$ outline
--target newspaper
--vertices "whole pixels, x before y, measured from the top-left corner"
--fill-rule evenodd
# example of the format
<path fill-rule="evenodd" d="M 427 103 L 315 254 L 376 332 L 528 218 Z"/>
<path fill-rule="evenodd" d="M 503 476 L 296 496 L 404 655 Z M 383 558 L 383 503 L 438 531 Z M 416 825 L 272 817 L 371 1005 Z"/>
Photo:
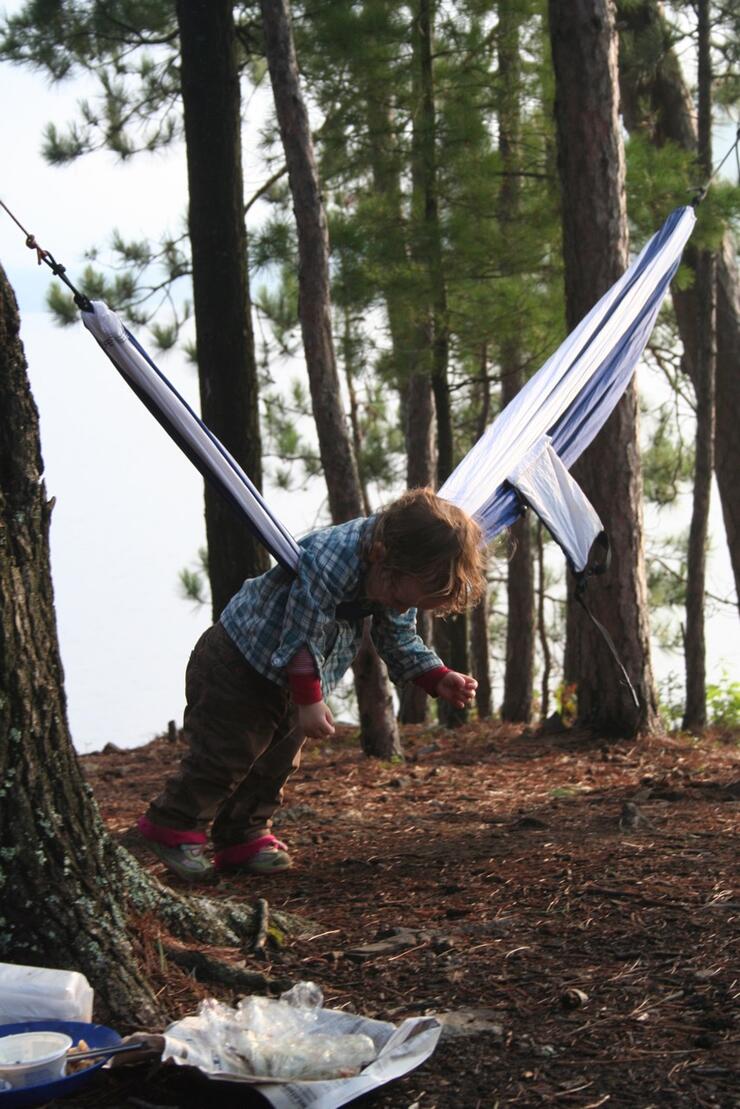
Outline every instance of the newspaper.
<path fill-rule="evenodd" d="M 377 1050 L 376 1058 L 354 1077 L 310 1081 L 306 1080 L 287 1081 L 279 1079 L 228 1073 L 221 1069 L 210 1045 L 204 1024 L 197 1016 L 187 1017 L 165 1029 L 162 1061 L 170 1060 L 177 1065 L 195 1066 L 213 1080 L 244 1083 L 258 1086 L 260 1094 L 276 1109 L 300 1109 L 307 1106 L 316 1109 L 333 1109 L 406 1074 L 420 1065 L 433 1053 L 441 1032 L 441 1024 L 433 1017 L 409 1018 L 399 1026 L 336 1010 L 322 1009 L 318 1012 L 317 1033 L 344 1035 L 359 1033 L 369 1036 Z"/>

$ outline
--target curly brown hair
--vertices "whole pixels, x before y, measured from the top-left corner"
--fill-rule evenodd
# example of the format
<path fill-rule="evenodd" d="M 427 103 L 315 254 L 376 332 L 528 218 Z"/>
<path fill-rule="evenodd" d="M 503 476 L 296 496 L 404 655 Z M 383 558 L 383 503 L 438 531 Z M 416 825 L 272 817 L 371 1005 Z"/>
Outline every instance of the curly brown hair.
<path fill-rule="evenodd" d="M 408 491 L 378 513 L 370 542 L 369 558 L 378 563 L 385 575 L 401 574 L 413 576 L 422 586 L 439 614 L 462 612 L 481 598 L 486 586 L 482 531 L 476 521 L 459 507 L 439 497 L 430 488 L 416 488 Z"/>

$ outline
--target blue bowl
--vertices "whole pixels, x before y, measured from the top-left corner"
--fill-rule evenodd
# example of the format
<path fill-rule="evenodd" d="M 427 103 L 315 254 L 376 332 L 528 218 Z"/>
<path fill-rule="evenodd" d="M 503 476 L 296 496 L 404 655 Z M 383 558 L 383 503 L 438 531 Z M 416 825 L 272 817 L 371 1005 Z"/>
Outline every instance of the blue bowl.
<path fill-rule="evenodd" d="M 105 1062 L 105 1058 L 93 1061 L 84 1069 L 54 1081 L 23 1088 L 0 1091 L 0 1109 L 32 1109 L 56 1098 L 61 1098 L 76 1092 L 88 1085 Z M 119 1034 L 109 1027 L 90 1023 L 49 1020 L 38 1020 L 0 1026 L 0 1037 L 26 1032 L 49 1031 L 64 1033 L 71 1037 L 74 1046 L 83 1038 L 90 1048 L 111 1047 L 118 1045 L 121 1041 Z"/>

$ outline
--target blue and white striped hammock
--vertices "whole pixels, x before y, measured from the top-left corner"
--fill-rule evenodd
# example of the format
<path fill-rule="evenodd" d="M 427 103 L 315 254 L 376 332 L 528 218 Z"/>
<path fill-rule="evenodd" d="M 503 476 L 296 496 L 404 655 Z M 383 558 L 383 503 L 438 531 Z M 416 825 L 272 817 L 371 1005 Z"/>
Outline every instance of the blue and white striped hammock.
<path fill-rule="evenodd" d="M 676 208 L 626 271 L 494 421 L 438 492 L 476 517 L 487 541 L 515 521 L 529 503 L 562 547 L 576 573 L 585 569 L 594 539 L 603 531 L 602 523 L 567 470 L 599 431 L 625 390 L 646 345 L 659 310 L 695 222 L 693 207 Z M 160 371 L 114 313 L 103 302 L 94 302 L 81 314 L 85 325 L 134 391 L 200 471 L 242 512 L 251 530 L 285 569 L 297 570 L 300 547 L 235 460 Z"/>

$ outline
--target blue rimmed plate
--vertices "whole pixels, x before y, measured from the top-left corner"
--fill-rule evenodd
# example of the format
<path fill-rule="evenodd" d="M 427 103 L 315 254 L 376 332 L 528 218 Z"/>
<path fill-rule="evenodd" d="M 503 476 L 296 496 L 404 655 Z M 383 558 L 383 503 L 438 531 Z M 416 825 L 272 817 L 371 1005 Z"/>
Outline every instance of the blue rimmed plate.
<path fill-rule="evenodd" d="M 56 1098 L 61 1098 L 76 1092 L 88 1085 L 106 1060 L 102 1058 L 94 1061 L 84 1069 L 54 1081 L 23 1088 L 0 1091 L 0 1109 L 32 1109 Z M 51 1031 L 64 1033 L 71 1037 L 74 1045 L 83 1039 L 90 1048 L 112 1047 L 121 1043 L 121 1036 L 109 1027 L 92 1023 L 49 1020 L 37 1020 L 0 1026 L 0 1037 L 26 1032 L 39 1031 Z"/>

